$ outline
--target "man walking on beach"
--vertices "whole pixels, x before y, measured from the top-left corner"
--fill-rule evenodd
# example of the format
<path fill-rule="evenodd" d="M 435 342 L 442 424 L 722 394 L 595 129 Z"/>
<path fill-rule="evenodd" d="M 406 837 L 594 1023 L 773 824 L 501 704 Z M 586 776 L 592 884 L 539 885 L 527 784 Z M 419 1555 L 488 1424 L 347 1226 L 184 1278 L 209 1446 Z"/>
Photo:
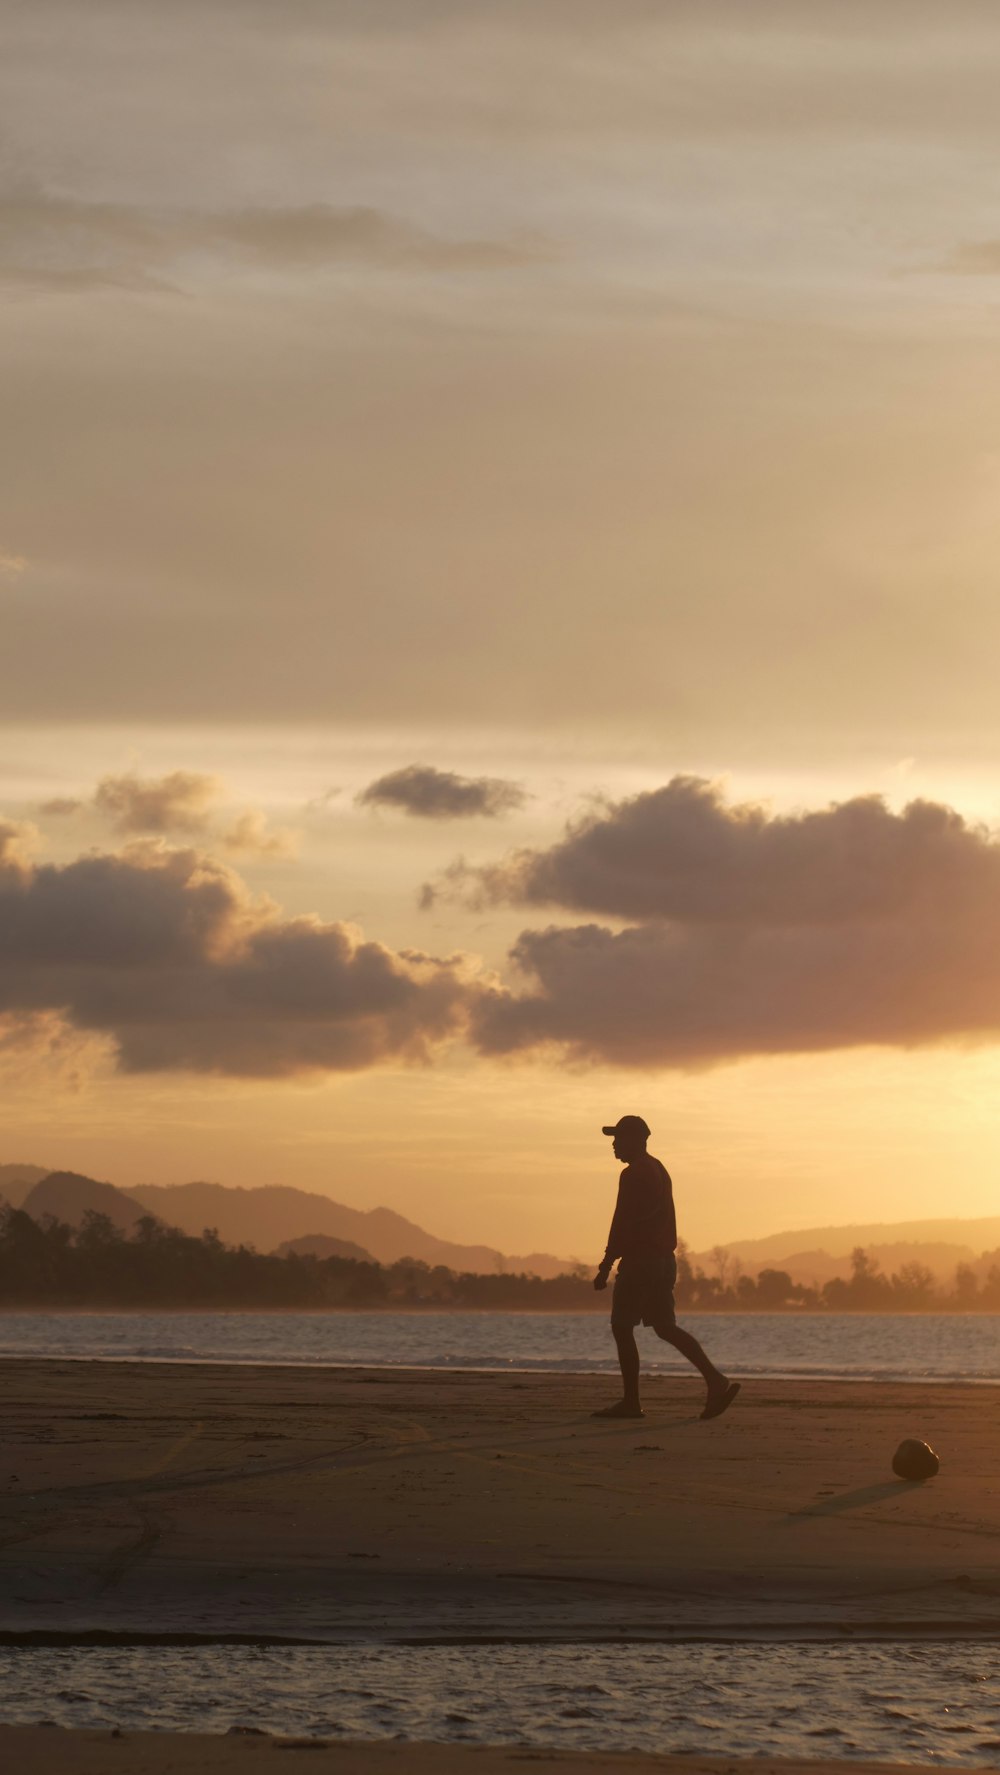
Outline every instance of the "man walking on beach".
<path fill-rule="evenodd" d="M 613 1292 L 611 1323 L 623 1379 L 624 1395 L 620 1402 L 592 1414 L 604 1418 L 643 1418 L 639 1395 L 639 1356 L 633 1329 L 640 1323 L 649 1326 L 696 1367 L 707 1383 L 707 1400 L 701 1416 L 706 1419 L 720 1416 L 736 1397 L 740 1385 L 716 1369 L 694 1336 L 676 1325 L 674 1301 L 677 1237 L 671 1178 L 660 1161 L 646 1151 L 651 1129 L 640 1116 L 626 1115 L 601 1131 L 612 1138 L 615 1158 L 624 1163 L 607 1248 L 593 1283 L 596 1291 L 605 1290 L 613 1263 L 620 1260 Z"/>

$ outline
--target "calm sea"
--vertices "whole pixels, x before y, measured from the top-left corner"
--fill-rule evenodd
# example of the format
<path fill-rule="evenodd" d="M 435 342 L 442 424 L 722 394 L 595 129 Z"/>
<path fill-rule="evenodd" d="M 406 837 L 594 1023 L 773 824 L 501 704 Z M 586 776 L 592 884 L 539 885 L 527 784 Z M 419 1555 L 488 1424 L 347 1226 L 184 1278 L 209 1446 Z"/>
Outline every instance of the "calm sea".
<path fill-rule="evenodd" d="M 0 1313 L 0 1355 L 115 1360 L 376 1366 L 615 1374 L 618 1365 L 604 1314 L 424 1313 L 174 1313 Z M 803 1315 L 692 1315 L 690 1324 L 719 1366 L 737 1376 L 843 1378 L 892 1381 L 1000 1381 L 1000 1315 Z M 651 1372 L 691 1372 L 676 1354 L 648 1331 L 639 1333 L 644 1368 Z"/>

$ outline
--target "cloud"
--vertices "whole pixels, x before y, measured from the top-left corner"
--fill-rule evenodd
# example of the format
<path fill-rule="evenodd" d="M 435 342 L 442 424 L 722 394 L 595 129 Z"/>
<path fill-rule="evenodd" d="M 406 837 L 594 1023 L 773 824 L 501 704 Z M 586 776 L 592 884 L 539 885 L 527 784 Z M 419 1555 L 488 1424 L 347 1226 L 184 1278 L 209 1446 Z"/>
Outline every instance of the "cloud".
<path fill-rule="evenodd" d="M 1000 240 L 991 239 L 964 243 L 958 246 L 950 258 L 938 269 L 962 275 L 977 275 L 994 276 L 1000 274 Z"/>
<path fill-rule="evenodd" d="M 383 265 L 413 265 L 428 269 L 486 270 L 526 264 L 552 256 L 552 248 L 538 236 L 523 235 L 514 240 L 446 239 L 371 207 L 336 207 L 319 203 L 287 209 L 251 207 L 203 218 L 189 218 L 187 225 L 218 250 L 240 252 L 264 264 L 316 266 L 344 259 Z"/>
<path fill-rule="evenodd" d="M 107 1042 L 103 1038 L 74 1030 L 58 1012 L 0 1013 L 0 1087 L 9 1092 L 16 1090 L 23 1105 L 30 1090 L 47 1094 L 57 1089 L 60 1093 L 78 1094 L 95 1075 L 108 1069 Z"/>
<path fill-rule="evenodd" d="M 490 777 L 470 778 L 422 764 L 414 764 L 386 774 L 369 785 L 356 798 L 360 804 L 398 809 L 413 817 L 440 820 L 480 817 L 497 818 L 522 806 L 527 798 L 525 790 L 517 783 L 506 779 Z"/>
<path fill-rule="evenodd" d="M 939 1042 L 1000 1040 L 1000 839 L 944 805 L 915 800 L 897 814 L 871 796 L 791 815 L 726 803 L 717 785 L 678 777 L 661 789 L 594 810 L 547 849 L 523 850 L 487 870 L 463 870 L 453 889 L 504 903 L 550 906 L 564 921 L 521 931 L 503 984 L 485 979 L 466 958 L 395 949 L 365 939 L 348 923 L 286 916 L 205 851 L 140 837 L 121 855 L 90 854 L 64 866 L 30 862 L 31 829 L 0 821 L 0 1017 L 61 1016 L 71 1030 L 112 1043 L 122 1069 L 278 1077 L 432 1058 L 446 1043 L 467 1036 L 478 1055 L 651 1068 L 694 1068 L 747 1057 L 881 1044 L 904 1048 Z"/>
<path fill-rule="evenodd" d="M 859 797 L 816 811 L 774 817 L 761 804 L 726 805 L 719 785 L 696 777 L 677 776 L 662 788 L 609 805 L 570 825 L 561 840 L 546 850 L 521 850 L 495 865 L 474 869 L 455 864 L 445 877 L 449 889 L 479 905 L 500 903 L 558 907 L 630 920 L 661 919 L 696 924 L 768 924 L 841 923 L 861 918 L 897 915 L 919 900 L 963 891 L 982 877 L 1000 887 L 1000 849 L 949 807 L 917 800 L 896 816 L 878 796 Z"/>
<path fill-rule="evenodd" d="M 59 1012 L 73 1029 L 110 1038 L 125 1072 L 186 1071 L 275 1078 L 313 1071 L 355 1071 L 389 1061 L 426 1059 L 461 1028 L 476 988 L 463 961 L 392 949 L 364 939 L 350 926 L 309 917 L 284 918 L 271 903 L 253 899 L 237 874 L 202 853 L 144 840 L 123 856 L 91 854 L 62 867 L 49 864 L 32 867 L 12 853 L 14 828 L 0 827 L 0 1017 Z"/>
<path fill-rule="evenodd" d="M 149 834 L 196 833 L 206 829 L 208 808 L 220 793 L 221 785 L 215 776 L 178 770 L 157 779 L 143 779 L 132 773 L 105 777 L 99 782 L 93 798 L 96 809 L 111 820 L 116 831 L 125 834 Z"/>
<path fill-rule="evenodd" d="M 40 838 L 37 829 L 29 823 L 11 821 L 0 816 L 0 871 L 5 871 L 12 877 L 23 874 L 30 868 L 30 856 Z"/>
<path fill-rule="evenodd" d="M 310 798 L 306 803 L 306 809 L 311 812 L 325 812 L 343 792 L 342 786 L 335 785 L 328 788 L 317 795 Z"/>
<path fill-rule="evenodd" d="M 26 557 L 9 552 L 0 549 L 0 580 L 17 581 L 27 568 L 28 562 Z"/>
<path fill-rule="evenodd" d="M 0 283 L 68 292 L 100 287 L 163 290 L 197 262 L 245 269 L 252 266 L 279 271 L 312 270 L 343 263 L 395 268 L 484 271 L 527 264 L 553 256 L 551 246 L 530 232 L 507 240 L 440 237 L 412 223 L 372 207 L 313 203 L 286 207 L 244 206 L 225 209 L 144 206 L 85 200 L 28 185 L 0 194 Z"/>
<path fill-rule="evenodd" d="M 229 852 L 260 857 L 289 858 L 297 855 L 298 843 L 296 834 L 287 828 L 269 830 L 265 816 L 259 810 L 249 810 L 238 817 L 230 827 L 222 833 L 222 843 Z"/>
<path fill-rule="evenodd" d="M 709 783 L 679 777 L 663 789 L 618 803 L 574 826 L 548 851 L 524 851 L 486 871 L 463 871 L 466 891 L 492 899 L 594 911 L 627 923 L 624 930 L 595 922 L 523 931 L 509 958 L 521 989 L 493 988 L 474 1009 L 473 1039 L 484 1054 L 548 1049 L 570 1059 L 634 1066 L 701 1066 L 748 1056 L 879 1044 L 907 1047 L 953 1039 L 996 1039 L 1000 1034 L 1000 842 L 944 805 L 916 801 L 895 815 L 877 798 L 860 798 L 815 812 L 777 817 L 756 806 L 727 807 Z"/>
<path fill-rule="evenodd" d="M 91 807 L 111 822 L 114 830 L 124 835 L 165 837 L 208 833 L 210 808 L 223 792 L 224 784 L 214 775 L 177 770 L 158 778 L 144 779 L 133 773 L 102 778 L 90 800 L 60 795 L 41 804 L 39 812 L 50 817 L 69 817 Z M 215 833 L 216 840 L 230 854 L 288 859 L 297 853 L 297 835 L 287 828 L 269 829 L 265 814 L 252 808 L 239 814 L 229 826 Z"/>

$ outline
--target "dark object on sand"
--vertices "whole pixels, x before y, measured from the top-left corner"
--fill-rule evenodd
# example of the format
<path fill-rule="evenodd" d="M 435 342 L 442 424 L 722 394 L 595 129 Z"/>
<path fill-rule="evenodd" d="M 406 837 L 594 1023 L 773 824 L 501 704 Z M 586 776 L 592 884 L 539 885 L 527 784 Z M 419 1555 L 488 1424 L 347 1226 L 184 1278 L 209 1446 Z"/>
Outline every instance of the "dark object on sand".
<path fill-rule="evenodd" d="M 915 1439 L 907 1439 L 900 1444 L 893 1457 L 892 1468 L 897 1476 L 909 1480 L 922 1480 L 932 1477 L 938 1473 L 940 1465 L 939 1458 L 926 1442 Z"/>

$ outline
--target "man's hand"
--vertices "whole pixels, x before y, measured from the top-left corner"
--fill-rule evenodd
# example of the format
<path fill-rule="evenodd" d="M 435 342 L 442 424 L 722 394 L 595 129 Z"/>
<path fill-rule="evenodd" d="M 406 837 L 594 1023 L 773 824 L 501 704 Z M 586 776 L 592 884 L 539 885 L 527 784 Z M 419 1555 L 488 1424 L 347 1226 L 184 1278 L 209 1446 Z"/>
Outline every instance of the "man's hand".
<path fill-rule="evenodd" d="M 608 1284 L 608 1270 L 602 1267 L 598 1271 L 594 1279 L 593 1286 L 595 1291 L 601 1291 L 605 1290 Z"/>

